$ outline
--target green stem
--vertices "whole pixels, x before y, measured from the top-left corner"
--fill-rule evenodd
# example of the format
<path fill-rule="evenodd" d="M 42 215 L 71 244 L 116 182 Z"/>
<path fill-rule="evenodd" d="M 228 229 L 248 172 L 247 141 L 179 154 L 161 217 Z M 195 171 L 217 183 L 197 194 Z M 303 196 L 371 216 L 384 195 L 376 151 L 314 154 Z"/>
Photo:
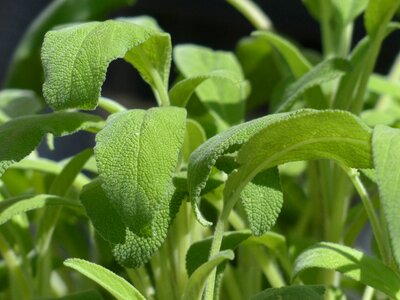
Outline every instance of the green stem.
<path fill-rule="evenodd" d="M 255 258 L 258 262 L 260 266 L 262 271 L 272 287 L 275 288 L 286 286 L 286 284 L 276 264 L 273 260 L 269 258 L 263 249 L 262 249 L 255 247 L 252 252 L 253 252 Z"/>
<path fill-rule="evenodd" d="M 359 177 L 359 174 L 357 170 L 342 166 L 342 167 L 348 175 L 359 195 L 364 206 L 371 224 L 372 229 L 379 251 L 384 262 L 388 265 L 389 261 L 388 252 L 386 248 L 387 243 L 385 242 L 383 231 L 381 227 L 373 205 L 365 188 Z"/>
<path fill-rule="evenodd" d="M 104 97 L 100 97 L 98 103 L 99 107 L 112 114 L 115 113 L 125 111 L 127 110 L 127 108 L 115 101 Z"/>
<path fill-rule="evenodd" d="M 334 55 L 334 50 L 333 37 L 331 25 L 331 11 L 330 2 L 328 1 L 320 1 L 319 4 L 320 4 L 321 26 L 322 41 L 323 47 L 324 56 L 326 57 L 330 57 Z"/>
<path fill-rule="evenodd" d="M 224 225 L 225 221 L 224 217 L 224 213 L 223 212 L 217 222 L 215 229 L 212 243 L 209 257 L 211 258 L 218 254 L 219 253 L 222 242 L 224 230 Z M 204 299 L 206 300 L 210 300 L 214 299 L 214 291 L 216 276 L 216 269 L 214 269 L 211 273 L 208 280 L 205 290 Z"/>
<path fill-rule="evenodd" d="M 270 20 L 264 12 L 260 8 L 260 7 L 253 2 L 249 0 L 227 0 L 227 2 L 237 9 L 257 30 L 272 30 L 272 24 Z"/>
<path fill-rule="evenodd" d="M 362 298 L 362 300 L 372 300 L 373 298 L 374 292 L 375 292 L 374 288 L 373 288 L 369 286 L 367 286 L 364 291 Z"/>
<path fill-rule="evenodd" d="M 28 279 L 21 268 L 17 258 L 14 252 L 9 245 L 3 234 L 0 233 L 0 252 L 6 264 L 9 271 L 11 291 L 12 299 L 18 300 L 31 299 L 32 295 L 31 291 L 31 287 Z"/>

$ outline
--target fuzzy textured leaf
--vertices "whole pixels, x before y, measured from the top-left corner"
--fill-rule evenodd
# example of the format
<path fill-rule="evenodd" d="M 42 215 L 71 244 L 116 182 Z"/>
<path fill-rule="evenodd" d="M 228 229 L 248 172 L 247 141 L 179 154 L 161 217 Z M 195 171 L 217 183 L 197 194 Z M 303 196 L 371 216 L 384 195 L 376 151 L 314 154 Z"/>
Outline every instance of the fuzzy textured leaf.
<path fill-rule="evenodd" d="M 218 254 L 211 258 L 197 269 L 190 277 L 187 283 L 184 291 L 182 299 L 185 300 L 198 300 L 202 299 L 202 294 L 208 277 L 214 268 L 215 268 L 220 264 L 226 260 L 233 260 L 234 256 L 234 252 L 230 250 L 226 250 L 218 253 Z"/>
<path fill-rule="evenodd" d="M 104 121 L 99 117 L 83 113 L 75 112 L 62 112 L 56 113 L 27 116 L 14 119 L 0 126 L 0 143 L 8 146 L 0 148 L 0 177 L 9 166 L 19 161 L 31 153 L 39 144 L 41 140 L 46 133 L 50 133 L 56 136 L 62 136 L 74 133 L 79 130 L 92 130 L 97 131 L 104 125 Z"/>
<path fill-rule="evenodd" d="M 256 175 L 254 179 L 244 188 L 241 194 L 242 202 L 253 235 L 259 236 L 269 231 L 276 221 L 281 210 L 283 202 L 283 194 L 281 188 L 278 169 L 276 167 L 264 171 Z"/>
<path fill-rule="evenodd" d="M 41 194 L 33 197 L 25 198 L 8 199 L 4 201 L 0 202 L 0 225 L 5 223 L 15 216 L 22 213 L 49 206 L 68 206 L 73 208 L 82 209 L 80 204 L 69 199 L 57 196 L 51 195 Z"/>
<path fill-rule="evenodd" d="M 161 200 L 153 220 L 153 236 L 140 236 L 131 231 L 124 223 L 109 199 L 107 197 L 102 187 L 101 181 L 98 179 L 85 186 L 80 196 L 81 201 L 87 213 L 97 232 L 106 240 L 111 244 L 113 254 L 119 264 L 124 266 L 134 268 L 141 266 L 148 261 L 157 249 L 161 246 L 165 239 L 170 225 L 177 212 L 182 201 L 186 194 L 172 188 L 167 192 Z"/>
<path fill-rule="evenodd" d="M 104 81 L 108 65 L 117 58 L 123 58 L 137 69 L 143 78 L 153 89 L 157 98 L 161 97 L 160 93 L 166 93 L 168 84 L 171 55 L 171 44 L 169 35 L 155 30 L 149 27 L 143 27 L 131 22 L 110 20 L 105 22 L 93 22 L 71 26 L 57 30 L 48 32 L 45 37 L 42 50 L 42 58 L 46 80 L 43 87 L 43 93 L 48 105 L 57 110 L 70 108 L 91 109 L 96 108 L 102 84 Z"/>
<path fill-rule="evenodd" d="M 276 114 L 257 119 L 235 126 L 224 132 L 211 138 L 204 143 L 193 152 L 190 158 L 188 166 L 188 185 L 190 197 L 194 211 L 199 222 L 205 226 L 212 225 L 202 215 L 198 207 L 201 191 L 205 187 L 212 168 L 217 163 L 218 159 L 228 153 L 232 153 L 236 151 L 252 136 L 259 131 L 265 126 L 271 122 L 279 120 L 284 114 Z"/>
<path fill-rule="evenodd" d="M 244 100 L 248 93 L 248 89 L 245 84 L 239 87 L 230 81 L 243 82 L 244 78 L 240 65 L 233 53 L 222 51 L 215 51 L 208 48 L 194 45 L 179 45 L 174 48 L 174 61 L 182 75 L 186 78 L 209 76 L 216 71 L 220 72 L 224 71 L 224 77 L 214 76 L 197 87 L 196 94 L 207 107 L 214 116 L 223 120 L 229 124 L 236 124 L 241 122 L 244 117 Z M 189 79 L 191 83 L 199 82 L 201 79 Z M 227 80 L 228 76 L 232 80 Z"/>
<path fill-rule="evenodd" d="M 132 110 L 114 114 L 108 119 L 105 128 L 97 134 L 96 139 L 95 156 L 100 176 L 103 182 L 103 188 L 122 221 L 132 231 L 139 235 L 151 235 L 153 231 L 152 226 L 153 219 L 162 203 L 169 200 L 168 195 L 178 160 L 178 156 L 184 140 L 186 123 L 186 113 L 184 109 L 173 107 L 163 107 L 146 110 Z"/>
<path fill-rule="evenodd" d="M 317 244 L 306 250 L 297 258 L 294 264 L 293 277 L 298 276 L 300 272 L 310 268 L 321 268 L 335 270 L 353 279 L 363 283 L 381 291 L 391 297 L 396 299 L 400 299 L 400 278 L 391 269 L 386 266 L 379 260 L 373 257 L 367 255 L 357 250 L 342 245 L 331 243 L 323 242 Z"/>
<path fill-rule="evenodd" d="M 379 190 L 381 206 L 387 222 L 391 245 L 395 259 L 398 265 L 400 265 L 400 219 L 399 221 L 400 203 L 399 199 L 400 191 L 400 130 L 391 128 L 383 125 L 377 125 L 374 129 L 373 133 L 372 144 L 374 164 L 376 172 L 376 179 Z"/>
<path fill-rule="evenodd" d="M 325 289 L 324 286 L 314 285 L 305 285 L 301 286 L 288 286 L 280 288 L 269 288 L 258 294 L 257 294 L 250 298 L 250 300 L 295 300 L 299 299 L 316 300 L 323 300 L 324 298 Z"/>
<path fill-rule="evenodd" d="M 278 112 L 289 110 L 294 103 L 303 93 L 312 88 L 321 84 L 338 78 L 343 75 L 351 69 L 349 62 L 343 59 L 337 58 L 326 60 L 317 65 L 295 82 L 287 87 L 280 101 L 279 106 L 276 110 Z"/>
<path fill-rule="evenodd" d="M 144 296 L 131 285 L 127 281 L 121 277 L 101 266 L 81 259 L 74 258 L 72 259 L 68 259 L 64 261 L 64 265 L 73 269 L 79 272 L 85 276 L 99 284 L 115 297 L 119 300 L 145 300 Z"/>
<path fill-rule="evenodd" d="M 84 22 L 86 21 L 103 19 L 108 14 L 115 9 L 132 4 L 135 1 L 129 0 L 103 0 L 99 1 L 87 0 L 59 0 L 46 3 L 50 3 L 35 19 L 22 38 L 15 52 L 9 67 L 5 83 L 6 88 L 22 88 L 32 90 L 39 94 L 41 92 L 43 76 L 43 70 L 40 59 L 40 49 L 42 45 L 44 35 L 50 30 L 60 24 Z"/>

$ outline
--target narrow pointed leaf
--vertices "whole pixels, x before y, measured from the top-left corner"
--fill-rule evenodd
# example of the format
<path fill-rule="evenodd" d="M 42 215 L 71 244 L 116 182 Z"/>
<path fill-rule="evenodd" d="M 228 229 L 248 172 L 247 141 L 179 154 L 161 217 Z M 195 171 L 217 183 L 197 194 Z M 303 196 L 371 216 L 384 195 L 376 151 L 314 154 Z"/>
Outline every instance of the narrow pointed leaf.
<path fill-rule="evenodd" d="M 149 27 L 143 27 L 134 23 L 125 21 L 107 21 L 105 22 L 94 22 L 70 26 L 66 28 L 48 32 L 45 38 L 42 50 L 42 57 L 46 80 L 43 87 L 44 96 L 48 104 L 53 108 L 57 110 L 69 108 L 94 109 L 97 105 L 101 87 L 104 81 L 108 65 L 117 58 L 123 58 L 137 69 L 145 81 L 150 84 L 159 100 L 167 90 L 171 57 L 171 48 L 169 35 L 155 30 Z"/>
<path fill-rule="evenodd" d="M 283 58 L 292 74 L 295 79 L 299 79 L 308 72 L 310 72 L 312 68 L 311 64 L 300 51 L 293 44 L 276 34 L 270 32 L 262 31 L 257 31 L 252 34 L 264 40 L 271 44 Z M 324 95 L 320 87 L 314 86 L 309 89 L 304 95 L 310 107 L 315 108 L 322 109 L 327 108 L 327 103 Z"/>
<path fill-rule="evenodd" d="M 399 220 L 400 204 L 399 198 L 400 192 L 400 130 L 391 128 L 383 125 L 377 125 L 374 129 L 372 143 L 376 179 L 379 190 L 381 206 L 387 222 L 391 245 L 395 259 L 398 265 L 400 265 L 400 218 Z"/>
<path fill-rule="evenodd" d="M 109 199 L 107 197 L 102 187 L 101 181 L 98 179 L 85 186 L 80 196 L 80 198 L 88 216 L 99 234 L 111 244 L 113 254 L 118 263 L 127 267 L 135 268 L 140 266 L 147 262 L 158 248 L 161 246 L 165 239 L 170 225 L 178 210 L 182 200 L 185 196 L 185 193 L 175 190 L 171 186 L 169 191 L 160 200 L 160 204 L 155 214 L 153 222 L 153 234 L 150 236 L 140 236 L 131 231 L 124 223 Z"/>
<path fill-rule="evenodd" d="M 400 5 L 400 2 L 397 0 L 370 0 L 367 7 L 365 14 L 365 25 L 367 32 L 369 36 L 374 37 L 378 34 L 381 35 L 385 35 L 386 26 L 390 22 Z"/>
<path fill-rule="evenodd" d="M 327 60 L 317 65 L 295 82 L 287 87 L 276 110 L 278 112 L 285 111 L 291 108 L 297 99 L 308 90 L 316 86 L 320 85 L 324 83 L 338 78 L 343 75 L 350 70 L 350 66 L 349 62 L 343 59 L 337 58 Z"/>
<path fill-rule="evenodd" d="M 312 268 L 321 268 L 335 270 L 355 280 L 372 287 L 396 299 L 400 299 L 400 278 L 391 269 L 386 266 L 379 260 L 373 257 L 367 255 L 357 250 L 342 245 L 331 243 L 323 242 L 317 244 L 306 250 L 297 258 L 294 264 L 293 277 L 297 276 L 304 270 Z"/>
<path fill-rule="evenodd" d="M 250 300 L 282 300 L 280 299 L 289 300 L 305 299 L 310 300 L 323 300 L 324 298 L 325 289 L 324 286 L 312 285 L 305 285 L 301 286 L 290 286 L 279 288 L 269 288 L 258 294 L 257 294 L 250 298 Z"/>
<path fill-rule="evenodd" d="M 238 82 L 244 81 L 244 79 L 240 65 L 233 53 L 221 51 L 214 51 L 208 48 L 192 45 L 179 45 L 174 48 L 174 60 L 180 72 L 185 78 L 189 78 L 207 75 L 215 71 L 229 73 L 228 77 L 234 79 Z M 241 122 L 244 117 L 244 100 L 247 95 L 248 91 L 245 85 L 240 85 L 244 88 L 239 88 L 224 77 L 222 78 L 218 77 L 214 77 L 202 83 L 196 90 L 196 94 L 203 103 L 215 117 L 220 118 L 229 124 L 236 124 Z M 198 80 L 193 79 L 192 83 Z"/>
<path fill-rule="evenodd" d="M 189 276 L 191 276 L 195 271 L 198 268 L 203 264 L 206 263 L 209 257 L 209 252 L 211 247 L 212 241 L 212 237 L 210 237 L 194 243 L 191 245 L 186 255 L 186 269 Z M 251 237 L 251 232 L 248 230 L 244 230 L 240 231 L 225 232 L 222 239 L 221 250 L 235 250 L 239 245 L 250 237 Z"/>
<path fill-rule="evenodd" d="M 10 199 L 0 202 L 0 225 L 5 223 L 15 216 L 22 213 L 49 206 L 66 206 L 77 209 L 82 209 L 80 204 L 72 200 L 57 196 L 51 195 L 47 195 L 43 194 L 28 198 L 24 198 Z"/>
<path fill-rule="evenodd" d="M 103 187 L 112 204 L 122 220 L 132 231 L 140 235 L 152 235 L 152 221 L 163 201 L 169 201 L 165 197 L 169 190 L 178 160 L 178 156 L 184 140 L 186 121 L 186 113 L 184 109 L 173 107 L 163 107 L 147 110 L 134 110 L 113 114 L 108 120 L 105 127 L 96 137 L 95 155 L 100 176 L 103 182 Z"/>
<path fill-rule="evenodd" d="M 192 274 L 187 283 L 183 295 L 183 300 L 198 300 L 202 299 L 203 291 L 208 277 L 213 270 L 215 268 L 221 263 L 227 260 L 233 260 L 234 256 L 234 252 L 230 250 L 222 251 L 208 261 L 202 265 Z"/>
<path fill-rule="evenodd" d="M 279 174 L 277 168 L 271 168 L 260 173 L 244 188 L 241 194 L 242 201 L 247 217 L 253 235 L 259 236 L 269 231 L 276 221 L 281 210 L 283 202 L 283 194 L 281 188 Z"/>
<path fill-rule="evenodd" d="M 73 259 L 68 259 L 64 261 L 64 265 L 73 269 L 79 272 L 83 275 L 94 281 L 103 287 L 117 299 L 120 300 L 145 300 L 144 296 L 131 285 L 127 281 L 121 277 L 99 265 L 80 259 L 75 258 Z"/>
<path fill-rule="evenodd" d="M 104 122 L 101 118 L 96 116 L 77 112 L 69 113 L 65 112 L 57 113 L 39 115 L 27 116 L 14 119 L 0 126 L 0 143 L 8 146 L 0 148 L 0 177 L 9 166 L 19 161 L 31 153 L 39 144 L 41 140 L 46 133 L 50 133 L 56 136 L 62 136 L 74 133 L 79 130 L 90 130 L 97 131 L 103 126 Z"/>
<path fill-rule="evenodd" d="M 226 82 L 236 88 L 239 94 L 242 92 L 241 89 L 245 89 L 246 82 L 242 79 L 238 79 L 238 76 L 234 73 L 230 71 L 222 70 L 217 70 L 215 71 L 211 71 L 210 73 L 187 78 L 180 81 L 175 85 L 171 89 L 169 93 L 170 95 L 171 104 L 177 106 L 181 107 L 185 107 L 190 98 L 197 88 L 209 80 L 215 79 L 216 80 L 221 80 L 222 82 Z"/>

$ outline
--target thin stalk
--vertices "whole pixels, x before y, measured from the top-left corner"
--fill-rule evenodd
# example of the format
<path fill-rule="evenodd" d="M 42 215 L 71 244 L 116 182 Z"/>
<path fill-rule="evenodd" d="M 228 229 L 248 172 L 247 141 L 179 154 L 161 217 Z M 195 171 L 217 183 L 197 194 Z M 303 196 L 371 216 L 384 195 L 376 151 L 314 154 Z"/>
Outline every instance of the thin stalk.
<path fill-rule="evenodd" d="M 234 7 L 258 30 L 272 30 L 272 23 L 266 14 L 262 11 L 260 7 L 252 1 L 248 0 L 228 0 L 226 1 Z"/>
<path fill-rule="evenodd" d="M 242 292 L 239 287 L 239 283 L 236 278 L 234 272 L 231 267 L 228 264 L 224 273 L 224 282 L 223 282 L 225 289 L 227 295 L 229 295 L 229 299 L 234 300 L 240 300 L 244 299 Z"/>
<path fill-rule="evenodd" d="M 384 234 L 375 211 L 374 207 L 366 190 L 364 186 L 359 177 L 359 174 L 357 170 L 342 166 L 345 171 L 349 177 L 358 193 L 364 206 L 371 224 L 372 229 L 379 251 L 384 262 L 387 264 L 389 263 L 389 259 L 388 252 L 386 248 L 387 244 L 384 238 Z"/>
<path fill-rule="evenodd" d="M 14 252 L 1 232 L 0 234 L 0 252 L 6 264 L 9 271 L 11 290 L 12 299 L 24 300 L 26 299 L 28 300 L 32 298 L 32 291 L 29 280 L 24 273 L 16 256 Z"/>
<path fill-rule="evenodd" d="M 372 300 L 374 295 L 375 290 L 373 290 L 375 289 L 369 286 L 366 286 L 366 287 L 363 294 L 362 299 L 363 300 Z"/>
<path fill-rule="evenodd" d="M 116 101 L 104 97 L 100 97 L 98 103 L 99 107 L 112 114 L 113 113 L 115 113 L 125 111 L 128 109 Z"/>
<path fill-rule="evenodd" d="M 154 292 L 149 276 L 144 266 L 141 267 L 136 269 L 128 269 L 127 267 L 126 271 L 132 283 L 147 300 L 154 300 L 153 296 Z"/>
<path fill-rule="evenodd" d="M 334 55 L 333 33 L 332 31 L 331 24 L 330 19 L 331 21 L 331 11 L 330 2 L 328 1 L 320 1 L 319 4 L 320 4 L 321 26 L 322 41 L 323 47 L 324 57 L 330 57 Z"/>
<path fill-rule="evenodd" d="M 252 251 L 253 254 L 255 258 L 258 262 L 263 273 L 268 280 L 268 281 L 273 288 L 277 288 L 281 287 L 286 286 L 286 284 L 283 278 L 281 273 L 273 260 L 269 258 L 263 249 L 262 249 L 255 247 Z"/>

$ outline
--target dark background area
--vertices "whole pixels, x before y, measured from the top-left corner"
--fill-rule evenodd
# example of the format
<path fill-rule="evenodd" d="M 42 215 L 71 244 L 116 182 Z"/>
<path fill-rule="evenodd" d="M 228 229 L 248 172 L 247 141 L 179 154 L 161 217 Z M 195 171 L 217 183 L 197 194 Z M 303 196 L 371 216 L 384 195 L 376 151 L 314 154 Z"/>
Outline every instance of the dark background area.
<path fill-rule="evenodd" d="M 162 28 L 171 35 L 173 45 L 184 43 L 192 43 L 204 45 L 216 49 L 233 50 L 239 39 L 249 35 L 254 29 L 247 20 L 224 0 L 138 0 L 134 6 L 121 9 L 109 15 L 110 18 L 125 16 L 149 15 L 155 17 Z M 294 40 L 304 47 L 320 51 L 320 35 L 318 23 L 310 16 L 300 0 L 258 0 L 257 2 L 269 16 L 273 23 L 276 31 Z M 0 83 L 4 82 L 8 66 L 13 53 L 25 31 L 33 20 L 51 0 L 0 0 Z M 154 100 L 149 87 L 142 81 L 137 73 L 132 67 L 121 60 L 117 60 L 110 65 L 107 75 L 107 79 L 103 87 L 103 95 L 107 96 L 122 102 L 129 107 L 144 107 L 154 105 Z M 391 35 L 385 42 L 378 61 L 377 72 L 386 73 L 400 48 L 400 32 Z M 87 134 L 82 133 L 75 137 L 68 137 L 57 139 L 56 147 L 62 152 L 52 153 L 39 148 L 46 152 L 46 156 L 56 159 L 70 155 L 78 151 L 62 145 L 67 145 L 83 143 L 79 148 L 92 145 L 93 141 Z M 360 17 L 356 24 L 354 36 L 354 43 L 364 36 L 363 21 Z M 61 147 L 57 147 L 57 143 L 62 143 Z"/>

